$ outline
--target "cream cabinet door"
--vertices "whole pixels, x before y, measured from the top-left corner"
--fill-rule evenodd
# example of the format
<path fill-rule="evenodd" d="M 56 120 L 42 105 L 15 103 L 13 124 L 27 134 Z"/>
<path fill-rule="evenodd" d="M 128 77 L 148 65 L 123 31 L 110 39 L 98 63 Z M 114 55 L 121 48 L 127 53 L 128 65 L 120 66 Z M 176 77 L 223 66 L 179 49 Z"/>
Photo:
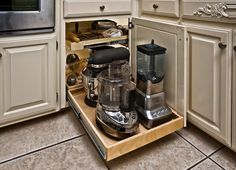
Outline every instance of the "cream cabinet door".
<path fill-rule="evenodd" d="M 232 146 L 235 152 L 236 150 L 236 31 L 234 31 L 233 42 L 234 42 L 233 61 L 233 74 L 232 78 L 233 76 L 232 90 L 233 94 L 232 99 L 232 117 L 233 115 L 232 120 Z"/>
<path fill-rule="evenodd" d="M 8 38 L 1 38 L 0 41 L 0 95 L 0 125 L 3 124 L 10 123 L 13 121 L 18 121 L 25 118 L 57 109 L 56 92 L 56 40 L 54 34 L 47 35 L 23 36 Z"/>
<path fill-rule="evenodd" d="M 223 143 L 226 144 L 230 144 L 231 128 L 231 69 L 232 61 L 231 63 L 232 35 L 232 30 L 222 29 L 224 30 L 209 28 L 191 27 L 187 27 L 188 37 L 188 61 L 187 80 L 188 84 L 187 89 L 187 102 L 188 120 Z"/>
<path fill-rule="evenodd" d="M 137 45 L 146 44 L 150 43 L 153 38 L 155 43 L 166 48 L 167 48 L 165 58 L 165 71 L 164 90 L 166 94 L 166 101 L 168 104 L 170 106 L 183 116 L 186 122 L 185 116 L 186 112 L 185 89 L 185 40 L 186 39 L 185 34 L 186 31 L 184 26 L 168 23 L 154 21 L 136 18 L 132 19 L 133 28 L 131 32 L 131 51 L 132 55 L 131 60 L 132 70 L 132 74 L 136 81 L 136 73 L 137 67 L 136 61 Z"/>

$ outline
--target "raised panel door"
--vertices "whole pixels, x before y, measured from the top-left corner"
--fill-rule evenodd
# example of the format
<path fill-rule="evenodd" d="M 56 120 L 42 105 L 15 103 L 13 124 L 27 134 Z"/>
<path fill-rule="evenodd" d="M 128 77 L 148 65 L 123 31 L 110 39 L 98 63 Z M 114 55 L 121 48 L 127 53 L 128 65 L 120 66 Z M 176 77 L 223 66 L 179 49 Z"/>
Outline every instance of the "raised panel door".
<path fill-rule="evenodd" d="M 195 124 L 199 127 L 225 144 L 230 144 L 231 110 L 230 106 L 231 98 L 230 84 L 231 66 L 230 62 L 231 58 L 230 48 L 232 43 L 231 40 L 231 30 L 216 30 L 207 28 L 187 27 L 189 41 L 188 46 L 188 68 L 187 72 L 188 84 L 187 102 L 188 120 Z"/>
<path fill-rule="evenodd" d="M 27 117 L 33 115 L 50 111 L 55 110 L 57 105 L 56 98 L 56 47 L 55 36 L 47 36 L 39 37 L 35 36 L 31 37 L 28 39 L 20 39 L 23 41 L 19 41 L 19 39 L 9 39 L 9 41 L 0 43 L 0 51 L 2 55 L 0 63 L 1 77 L 0 75 L 1 82 L 0 87 L 1 91 L 0 104 L 0 123 L 5 123 L 13 121 Z"/>

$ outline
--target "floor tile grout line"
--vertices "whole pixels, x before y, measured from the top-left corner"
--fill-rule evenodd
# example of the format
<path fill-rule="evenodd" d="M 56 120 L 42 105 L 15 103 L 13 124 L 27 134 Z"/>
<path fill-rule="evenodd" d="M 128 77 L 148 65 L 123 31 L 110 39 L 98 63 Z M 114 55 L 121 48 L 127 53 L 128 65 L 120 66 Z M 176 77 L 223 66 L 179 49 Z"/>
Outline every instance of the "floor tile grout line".
<path fill-rule="evenodd" d="M 48 149 L 61 144 L 74 140 L 84 136 L 86 136 L 86 134 L 81 134 L 83 135 L 80 135 L 64 140 L 50 145 L 34 150 L 24 154 L 19 155 L 10 159 L 2 161 L 1 163 L 0 161 L 0 165 L 14 160 L 30 155 L 37 152 L 41 152 L 40 151 Z"/>
<path fill-rule="evenodd" d="M 188 168 L 186 169 L 189 170 L 190 170 L 198 165 L 203 162 L 207 159 L 209 158 L 206 157 L 202 159 L 196 163 L 192 165 Z"/>
<path fill-rule="evenodd" d="M 211 156 L 215 153 L 222 149 L 224 146 L 224 145 L 220 147 L 210 154 L 208 155 L 203 152 L 192 143 L 187 139 L 177 132 L 174 132 L 177 134 L 190 144 L 200 152 L 206 156 L 206 157 L 210 157 Z"/>
<path fill-rule="evenodd" d="M 215 154 L 215 153 L 219 151 L 226 146 L 223 146 L 225 145 L 222 146 L 209 155 L 208 157 L 210 157 Z"/>
<path fill-rule="evenodd" d="M 205 157 L 196 163 L 192 165 L 188 168 L 186 169 L 189 170 L 196 166 L 207 159 L 208 159 L 208 156 L 204 153 L 202 151 L 189 141 L 177 132 L 174 132 L 183 139 L 193 147 L 205 156 Z"/>
<path fill-rule="evenodd" d="M 211 158 L 209 157 L 210 160 L 216 164 L 221 168 L 224 170 L 225 170 L 225 168 L 221 166 L 221 165 Z"/>
<path fill-rule="evenodd" d="M 212 153 L 209 155 L 207 155 L 198 148 L 192 143 L 184 137 L 177 132 L 175 133 L 181 137 L 195 148 L 205 156 L 207 156 L 202 160 L 201 160 L 189 168 L 192 168 L 199 164 L 200 163 L 207 159 L 209 159 L 215 163 L 221 168 L 224 169 L 223 167 L 212 159 L 210 157 L 214 154 L 220 150 L 225 147 L 224 145 L 217 149 Z"/>
<path fill-rule="evenodd" d="M 201 152 L 204 156 L 209 157 L 203 152 L 192 143 L 181 135 L 177 132 L 175 132 L 175 133 L 187 142 L 200 152 Z"/>
<path fill-rule="evenodd" d="M 224 170 L 225 170 L 225 168 L 221 166 L 221 165 L 211 158 L 212 154 L 213 155 L 225 147 L 224 145 L 218 149 L 214 152 L 208 156 L 211 161 L 212 161 Z"/>

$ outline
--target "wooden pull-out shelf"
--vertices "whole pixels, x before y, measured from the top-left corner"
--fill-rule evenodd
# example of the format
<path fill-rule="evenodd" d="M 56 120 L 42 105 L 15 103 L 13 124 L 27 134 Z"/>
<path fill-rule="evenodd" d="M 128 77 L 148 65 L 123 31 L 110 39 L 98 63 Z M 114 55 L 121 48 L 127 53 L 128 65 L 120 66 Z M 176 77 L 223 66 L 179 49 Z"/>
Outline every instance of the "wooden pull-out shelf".
<path fill-rule="evenodd" d="M 80 91 L 74 90 L 70 90 L 72 91 L 68 91 L 68 98 L 73 108 L 80 116 L 82 122 L 89 135 L 96 146 L 102 157 L 107 161 L 109 161 L 120 156 L 137 149 L 158 139 L 163 137 L 179 129 L 183 128 L 183 124 L 184 122 L 183 118 L 176 113 L 177 118 L 156 127 L 148 130 L 141 124 L 139 124 L 139 132 L 135 135 L 128 138 L 122 140 L 118 140 L 111 138 L 106 135 L 97 127 L 95 117 L 95 108 L 92 108 L 86 105 L 84 102 L 85 93 Z"/>
<path fill-rule="evenodd" d="M 88 46 L 96 45 L 101 44 L 107 45 L 118 44 L 126 44 L 128 41 L 128 36 L 126 35 L 122 35 L 124 36 L 116 37 L 106 38 L 102 38 L 90 40 L 86 40 L 78 42 L 69 42 L 71 41 L 67 40 L 67 46 L 69 47 L 70 51 L 82 50 L 83 49 Z"/>

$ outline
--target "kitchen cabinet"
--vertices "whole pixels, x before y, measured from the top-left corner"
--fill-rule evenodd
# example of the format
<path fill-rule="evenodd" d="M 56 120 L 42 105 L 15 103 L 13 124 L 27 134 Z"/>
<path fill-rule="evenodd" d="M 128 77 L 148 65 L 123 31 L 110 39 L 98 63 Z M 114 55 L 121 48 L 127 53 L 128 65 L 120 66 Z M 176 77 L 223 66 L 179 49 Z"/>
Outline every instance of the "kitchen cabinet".
<path fill-rule="evenodd" d="M 230 90 L 231 76 L 232 34 L 232 29 L 222 29 L 203 27 L 187 26 L 188 41 L 187 84 L 188 82 L 187 90 L 187 101 L 188 120 L 202 129 L 220 141 L 225 144 L 230 144 L 231 134 L 231 88 Z"/>
<path fill-rule="evenodd" d="M 0 38 L 0 109 L 0 126 L 13 123 L 19 121 L 51 112 L 57 110 L 57 91 L 56 82 L 57 78 L 56 69 L 56 37 L 54 33 L 52 34 L 32 35 Z"/>
<path fill-rule="evenodd" d="M 165 79 L 165 84 L 164 86 L 166 94 L 166 102 L 173 110 L 177 117 L 174 119 L 149 130 L 140 124 L 139 125 L 139 132 L 131 137 L 121 140 L 116 140 L 105 135 L 97 126 L 95 118 L 95 109 L 88 106 L 84 103 L 85 93 L 75 88 L 68 88 L 68 98 L 69 104 L 74 110 L 87 131 L 102 157 L 107 161 L 111 160 L 143 146 L 180 129 L 184 126 L 186 119 L 185 102 L 185 83 L 184 78 L 185 66 L 185 46 L 186 32 L 185 27 L 180 25 L 149 20 L 141 18 L 132 18 L 129 24 L 133 26 L 130 30 L 130 38 L 131 64 L 132 74 L 136 80 L 136 46 L 142 44 L 150 43 L 153 38 L 155 43 L 166 48 L 167 48 L 165 62 L 166 60 Z M 128 25 L 128 20 L 126 20 L 126 21 Z"/>

